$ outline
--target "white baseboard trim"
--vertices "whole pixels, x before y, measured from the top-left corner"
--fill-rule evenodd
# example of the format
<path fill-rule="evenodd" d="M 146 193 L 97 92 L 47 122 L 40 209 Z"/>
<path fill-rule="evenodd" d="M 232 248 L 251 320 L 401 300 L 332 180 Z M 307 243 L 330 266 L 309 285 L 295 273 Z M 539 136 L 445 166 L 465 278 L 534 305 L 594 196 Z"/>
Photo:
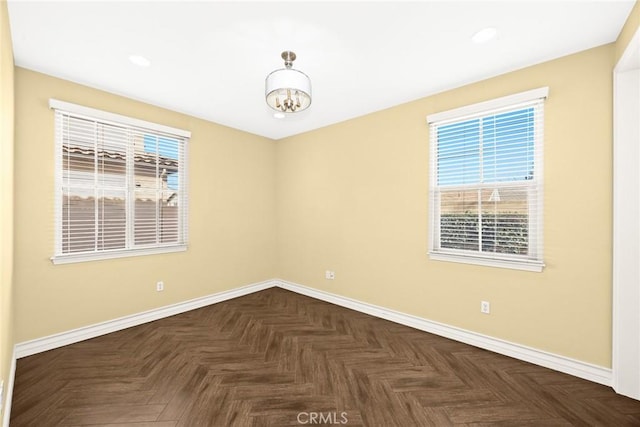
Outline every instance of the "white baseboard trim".
<path fill-rule="evenodd" d="M 195 299 L 120 318 L 29 341 L 16 344 L 10 382 L 7 388 L 7 394 L 13 390 L 13 377 L 15 373 L 15 360 L 21 358 L 149 322 L 277 286 L 281 288 L 410 327 L 508 356 L 591 381 L 608 386 L 612 385 L 612 369 L 599 366 L 496 338 L 363 302 L 280 279 L 273 279 Z M 6 411 L 5 416 L 5 426 L 9 425 Z M 10 405 L 10 393 L 6 405 Z"/>
<path fill-rule="evenodd" d="M 15 354 L 18 359 L 92 338 L 178 314 L 266 289 L 276 286 L 274 280 L 268 280 L 222 292 L 151 310 L 119 318 L 40 338 L 16 344 L 15 349 Z"/>
<path fill-rule="evenodd" d="M 275 281 L 277 286 L 294 292 L 397 323 L 481 348 L 561 372 L 607 386 L 612 386 L 612 373 L 611 369 L 591 364 L 570 358 L 488 336 L 474 332 L 381 307 L 283 280 L 277 279 Z"/>
<path fill-rule="evenodd" d="M 2 427 L 9 427 L 10 418 L 12 402 L 12 398 L 15 378 L 16 368 L 16 351 L 14 346 L 9 374 L 7 379 L 7 383 L 4 391 L 5 395 L 4 401 L 2 406 L 4 409 Z"/>

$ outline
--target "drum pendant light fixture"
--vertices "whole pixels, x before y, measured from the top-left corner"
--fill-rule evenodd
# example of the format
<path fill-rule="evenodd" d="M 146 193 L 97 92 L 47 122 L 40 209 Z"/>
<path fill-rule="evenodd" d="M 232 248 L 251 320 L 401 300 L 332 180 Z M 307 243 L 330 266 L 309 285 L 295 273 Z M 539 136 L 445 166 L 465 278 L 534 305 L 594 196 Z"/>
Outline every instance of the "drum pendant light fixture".
<path fill-rule="evenodd" d="M 311 103 L 311 83 L 309 77 L 304 73 L 298 70 L 292 68 L 293 62 L 296 58 L 296 54 L 291 51 L 285 51 L 280 55 L 284 61 L 285 68 L 276 70 L 272 72 L 266 77 L 265 86 L 265 95 L 267 104 L 273 109 L 279 112 L 286 113 L 300 112 L 308 108 Z"/>

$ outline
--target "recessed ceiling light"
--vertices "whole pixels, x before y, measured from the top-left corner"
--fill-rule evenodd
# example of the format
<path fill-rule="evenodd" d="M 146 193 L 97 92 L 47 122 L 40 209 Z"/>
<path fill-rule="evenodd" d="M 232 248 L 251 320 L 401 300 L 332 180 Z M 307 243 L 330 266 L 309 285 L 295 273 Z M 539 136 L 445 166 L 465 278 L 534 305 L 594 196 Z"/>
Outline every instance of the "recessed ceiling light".
<path fill-rule="evenodd" d="M 497 29 L 493 27 L 489 27 L 482 29 L 477 32 L 473 35 L 471 39 L 474 43 L 478 44 L 485 43 L 495 38 L 497 33 Z"/>
<path fill-rule="evenodd" d="M 150 60 L 140 55 L 133 54 L 129 56 L 129 58 L 130 62 L 137 66 L 142 67 L 149 67 L 151 63 Z"/>
<path fill-rule="evenodd" d="M 281 119 L 285 118 L 285 114 L 280 112 L 277 112 L 273 114 L 273 117 L 277 119 Z"/>

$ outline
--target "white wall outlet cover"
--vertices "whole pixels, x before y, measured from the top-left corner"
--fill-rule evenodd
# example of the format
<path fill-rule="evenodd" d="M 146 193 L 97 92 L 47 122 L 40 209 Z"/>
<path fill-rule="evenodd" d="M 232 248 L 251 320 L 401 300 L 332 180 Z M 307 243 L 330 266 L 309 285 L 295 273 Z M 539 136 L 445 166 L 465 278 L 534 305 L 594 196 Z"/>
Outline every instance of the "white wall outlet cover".
<path fill-rule="evenodd" d="M 490 303 L 486 301 L 481 301 L 481 312 L 485 314 L 490 314 Z"/>

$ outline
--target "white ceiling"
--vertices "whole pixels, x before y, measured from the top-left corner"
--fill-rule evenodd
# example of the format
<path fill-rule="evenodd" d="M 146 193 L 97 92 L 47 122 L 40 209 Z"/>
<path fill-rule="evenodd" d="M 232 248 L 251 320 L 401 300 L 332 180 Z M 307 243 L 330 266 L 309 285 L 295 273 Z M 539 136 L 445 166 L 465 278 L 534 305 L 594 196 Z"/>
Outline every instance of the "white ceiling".
<path fill-rule="evenodd" d="M 238 2 L 87 1 L 76 2 L 9 0 L 8 5 L 16 65 L 112 92 L 270 138 L 277 139 L 322 127 L 506 72 L 615 41 L 635 1 L 609 1 L 511 1 L 333 2 Z M 294 50 L 298 57 L 293 66 L 311 76 L 314 100 L 307 111 L 276 119 L 264 100 L 264 79 L 268 73 L 284 65 L 279 54 L 284 50 Z M 498 29 L 498 38 L 481 45 L 471 43 L 471 35 L 489 25 Z M 149 68 L 136 67 L 128 59 L 130 54 L 142 55 L 152 61 Z"/>

